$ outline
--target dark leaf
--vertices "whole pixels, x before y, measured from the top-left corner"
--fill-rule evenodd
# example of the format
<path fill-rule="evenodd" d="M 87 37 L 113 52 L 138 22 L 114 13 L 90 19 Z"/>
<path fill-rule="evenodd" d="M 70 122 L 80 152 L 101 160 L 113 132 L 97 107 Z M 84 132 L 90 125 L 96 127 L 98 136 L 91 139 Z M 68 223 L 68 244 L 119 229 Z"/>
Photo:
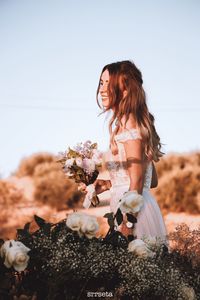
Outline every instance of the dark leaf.
<path fill-rule="evenodd" d="M 30 224 L 32 223 L 29 222 L 25 224 L 24 227 L 24 231 L 29 232 Z"/>
<path fill-rule="evenodd" d="M 108 223 L 111 229 L 113 230 L 114 228 L 114 218 L 113 217 L 109 217 L 108 219 Z"/>
<path fill-rule="evenodd" d="M 1 277 L 0 284 L 0 291 L 1 289 L 5 291 L 5 290 L 9 290 L 11 287 L 11 281 L 9 277 L 3 277 L 2 279 Z M 0 294 L 0 299 L 3 299 L 1 300 L 5 299 L 5 300 L 10 298 L 11 297 L 7 298 L 9 297 L 2 298 L 4 297 L 1 298 L 2 294 Z"/>
<path fill-rule="evenodd" d="M 118 231 L 112 230 L 114 231 L 109 231 L 109 232 L 105 238 L 104 240 L 105 242 L 113 245 L 114 246 L 118 246 L 122 247 L 127 248 L 128 244 L 126 237 L 124 237 L 122 233 Z"/>
<path fill-rule="evenodd" d="M 17 229 L 17 235 L 24 236 L 24 229 Z"/>
<path fill-rule="evenodd" d="M 109 219 L 107 220 L 109 225 L 112 230 L 114 229 L 114 217 L 113 213 L 107 213 L 102 217 Z"/>
<path fill-rule="evenodd" d="M 169 253 L 169 251 L 168 247 L 164 244 L 162 244 L 162 249 L 163 253 Z"/>
<path fill-rule="evenodd" d="M 93 182 L 97 179 L 99 172 L 98 170 L 95 170 L 92 175 L 90 179 L 89 180 L 89 184 L 95 183 Z"/>
<path fill-rule="evenodd" d="M 126 216 L 127 214 L 127 220 L 132 223 L 134 224 L 137 223 L 137 218 L 131 214 L 127 213 Z"/>
<path fill-rule="evenodd" d="M 25 237 L 27 238 L 30 237 L 30 233 L 23 229 L 17 229 L 17 235 L 18 239 L 20 237 L 26 238 Z"/>
<path fill-rule="evenodd" d="M 128 235 L 127 240 L 128 238 L 128 242 L 130 242 L 134 240 L 135 239 L 133 235 Z"/>
<path fill-rule="evenodd" d="M 112 216 L 113 218 L 113 213 L 107 213 L 102 217 L 106 218 L 110 218 Z"/>
<path fill-rule="evenodd" d="M 41 228 L 46 224 L 45 220 L 41 218 L 36 215 L 34 215 L 34 219 L 38 226 Z"/>
<path fill-rule="evenodd" d="M 123 219 L 123 215 L 120 209 L 118 209 L 116 215 L 117 224 L 120 225 L 122 223 Z"/>
<path fill-rule="evenodd" d="M 44 234 L 47 236 L 49 236 L 51 231 L 51 224 L 49 223 L 45 223 L 45 224 L 42 229 L 43 229 Z"/>

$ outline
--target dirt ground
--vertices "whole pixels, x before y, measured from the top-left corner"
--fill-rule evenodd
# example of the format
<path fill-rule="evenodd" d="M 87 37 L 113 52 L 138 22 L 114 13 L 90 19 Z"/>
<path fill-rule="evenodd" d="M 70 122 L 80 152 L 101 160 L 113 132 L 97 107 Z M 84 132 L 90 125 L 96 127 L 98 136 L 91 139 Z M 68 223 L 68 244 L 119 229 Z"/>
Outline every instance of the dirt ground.
<path fill-rule="evenodd" d="M 23 203 L 18 203 L 6 210 L 2 208 L 0 211 L 0 238 L 6 239 L 15 238 L 17 228 L 22 228 L 26 222 L 31 222 L 31 227 L 33 231 L 36 227 L 36 225 L 33 221 L 33 217 L 35 214 L 41 217 L 50 222 L 55 223 L 65 218 L 67 214 L 73 212 L 73 210 L 66 210 L 58 211 L 54 208 L 47 205 L 41 205 L 39 206 L 34 203 L 32 196 L 34 188 L 32 183 L 30 179 L 26 178 L 18 179 L 18 180 L 14 178 L 10 178 L 10 182 L 15 183 L 18 189 L 22 191 L 25 194 L 27 201 Z M 194 229 L 200 226 L 200 215 L 195 215 L 184 213 L 169 213 L 164 216 L 164 219 L 167 227 L 168 233 L 174 231 L 174 230 L 178 224 L 185 223 L 192 229 Z M 103 217 L 105 213 L 109 212 L 109 192 L 106 192 L 101 195 L 100 200 L 100 206 L 96 208 L 82 209 L 78 210 L 83 211 L 89 214 L 97 216 L 100 225 L 99 236 L 104 236 L 108 230 L 107 220 Z"/>

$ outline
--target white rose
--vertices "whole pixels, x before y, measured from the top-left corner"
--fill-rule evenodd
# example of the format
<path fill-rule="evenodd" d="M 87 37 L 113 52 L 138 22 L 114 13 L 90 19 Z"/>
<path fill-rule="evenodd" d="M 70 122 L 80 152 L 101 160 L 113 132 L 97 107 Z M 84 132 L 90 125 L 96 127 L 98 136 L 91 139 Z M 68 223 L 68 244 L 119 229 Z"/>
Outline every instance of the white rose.
<path fill-rule="evenodd" d="M 84 217 L 81 227 L 81 231 L 86 237 L 90 239 L 90 238 L 94 237 L 96 233 L 99 229 L 99 225 L 96 218 L 93 216 L 91 216 L 85 215 L 85 219 Z"/>
<path fill-rule="evenodd" d="M 160 248 L 164 243 L 168 248 L 169 244 L 168 246 L 168 241 L 164 238 L 162 238 L 158 236 L 154 237 L 150 236 L 145 236 L 145 234 L 142 238 L 142 240 L 146 243 L 150 250 L 155 251 Z M 169 249 L 168 250 L 169 252 Z"/>
<path fill-rule="evenodd" d="M 67 217 L 66 226 L 75 231 L 79 231 L 81 227 L 82 217 L 83 219 L 83 214 L 78 212 L 75 212 L 71 214 Z"/>
<path fill-rule="evenodd" d="M 13 240 L 9 240 L 5 242 L 4 243 L 1 247 L 0 250 L 0 256 L 3 258 L 5 258 L 6 253 L 9 249 L 11 247 L 9 246 L 13 244 L 10 243 L 12 243 L 16 242 Z"/>
<path fill-rule="evenodd" d="M 67 159 L 65 163 L 65 167 L 68 168 L 72 166 L 74 162 L 75 159 L 73 158 L 69 159 Z"/>
<path fill-rule="evenodd" d="M 92 238 L 96 233 L 99 229 L 99 225 L 97 221 L 96 217 L 92 216 L 77 212 L 75 212 L 68 216 L 66 223 L 67 226 L 71 229 L 78 232 L 78 233 L 80 237 L 84 235 L 88 238 Z"/>
<path fill-rule="evenodd" d="M 148 249 L 147 245 L 143 241 L 139 239 L 134 239 L 136 240 L 131 241 L 128 246 L 128 251 L 131 252 L 132 252 L 141 257 L 145 257 L 143 258 L 149 257 L 153 257 L 155 255 L 152 251 Z"/>
<path fill-rule="evenodd" d="M 78 157 L 75 159 L 77 166 L 78 166 L 82 168 L 83 167 L 83 163 L 82 158 Z"/>
<path fill-rule="evenodd" d="M 135 190 L 133 191 L 129 191 L 125 193 L 121 199 L 120 208 L 123 213 L 135 213 L 139 212 L 142 207 L 144 203 L 144 199 L 142 195 L 138 194 L 139 193 Z"/>
<path fill-rule="evenodd" d="M 94 172 L 95 168 L 95 164 L 93 160 L 92 159 L 84 158 L 83 161 L 83 167 L 85 171 L 89 174 L 92 174 Z"/>
<path fill-rule="evenodd" d="M 152 251 L 156 251 L 159 247 L 160 249 L 161 244 L 159 242 L 156 237 L 147 236 L 143 236 L 142 239 L 150 250 Z"/>
<path fill-rule="evenodd" d="M 28 254 L 27 253 L 31 250 L 19 241 L 10 240 L 5 242 L 4 243 L 1 248 L 0 253 L 1 257 L 5 259 L 4 261 L 4 265 L 8 268 L 10 268 L 13 266 L 15 270 L 19 272 L 25 270 L 28 264 L 29 258 Z"/>
<path fill-rule="evenodd" d="M 195 297 L 195 292 L 193 288 L 185 285 L 181 285 L 180 288 L 180 292 L 181 290 L 182 296 L 183 296 L 185 300 L 197 300 L 196 295 Z"/>
<path fill-rule="evenodd" d="M 161 246 L 162 244 L 163 243 L 161 238 L 159 237 L 146 236 L 144 235 L 142 239 L 148 246 L 148 247 L 152 248 L 156 248 L 155 249 Z"/>

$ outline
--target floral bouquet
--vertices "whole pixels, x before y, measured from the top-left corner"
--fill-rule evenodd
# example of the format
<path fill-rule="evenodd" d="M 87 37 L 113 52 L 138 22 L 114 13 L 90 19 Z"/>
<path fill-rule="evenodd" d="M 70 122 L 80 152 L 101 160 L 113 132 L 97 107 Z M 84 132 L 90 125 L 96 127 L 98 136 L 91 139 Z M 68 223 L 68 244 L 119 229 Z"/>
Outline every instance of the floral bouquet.
<path fill-rule="evenodd" d="M 79 190 L 84 190 L 84 186 L 86 185 L 86 191 L 87 193 L 83 205 L 86 208 L 90 207 L 91 202 L 94 207 L 100 202 L 96 194 L 95 189 L 93 184 L 97 177 L 99 173 L 99 169 L 102 164 L 102 154 L 97 148 L 97 143 L 93 143 L 89 140 L 85 141 L 87 142 L 82 143 L 78 143 L 73 149 L 69 147 L 67 151 L 59 153 L 58 161 L 62 164 L 64 172 L 69 178 L 75 180 L 75 182 L 79 184 Z"/>

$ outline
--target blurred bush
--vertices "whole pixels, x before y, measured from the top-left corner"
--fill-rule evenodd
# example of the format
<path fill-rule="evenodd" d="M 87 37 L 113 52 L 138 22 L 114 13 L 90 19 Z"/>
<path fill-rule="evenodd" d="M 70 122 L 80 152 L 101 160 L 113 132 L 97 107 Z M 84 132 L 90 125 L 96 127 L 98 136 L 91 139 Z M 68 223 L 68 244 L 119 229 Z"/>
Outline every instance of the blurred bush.
<path fill-rule="evenodd" d="M 77 185 L 70 179 L 68 179 L 62 170 L 60 165 L 55 162 L 46 162 L 37 166 L 36 166 L 33 177 L 35 188 L 34 196 L 35 200 L 44 204 L 47 204 L 58 209 L 58 210 L 62 209 L 66 209 L 74 194 L 77 190 Z"/>
<path fill-rule="evenodd" d="M 196 266 L 200 266 L 200 227 L 195 230 L 191 230 L 186 224 L 183 223 L 178 226 L 177 226 L 175 231 L 174 231 L 169 234 L 169 238 L 171 242 L 171 246 L 173 249 L 178 251 L 183 257 L 187 257 L 188 261 L 192 261 L 191 262 L 194 267 Z"/>
<path fill-rule="evenodd" d="M 17 189 L 15 185 L 11 183 L 4 180 L 0 180 L 0 237 L 4 237 L 7 233 L 5 229 L 5 228 L 10 220 L 15 216 L 15 210 L 16 206 L 17 208 L 24 205 L 27 201 L 26 197 L 25 197 L 23 192 L 21 190 Z"/>
<path fill-rule="evenodd" d="M 26 199 L 22 191 L 18 189 L 17 189 L 15 185 L 5 180 L 0 180 L 0 208 L 6 208 L 19 203 L 19 204 L 26 201 Z"/>
<path fill-rule="evenodd" d="M 160 159 L 160 161 L 156 164 L 156 168 L 158 175 L 159 179 L 160 178 L 167 173 L 176 169 L 182 170 L 186 168 L 188 166 L 200 167 L 200 152 L 196 152 L 192 153 L 193 152 L 186 154 L 171 154 L 167 155 Z"/>
<path fill-rule="evenodd" d="M 164 156 L 156 165 L 158 176 L 158 187 L 152 191 L 158 202 L 163 213 L 176 212 L 183 212 L 195 214 L 200 214 L 200 152 L 185 154 L 172 154 Z M 77 190 L 77 186 L 74 182 L 67 178 L 62 171 L 61 166 L 56 162 L 56 158 L 54 155 L 47 153 L 38 153 L 22 160 L 18 169 L 15 174 L 17 177 L 29 176 L 33 179 L 35 188 L 34 197 L 37 202 L 55 207 L 59 209 L 66 208 L 76 208 L 80 207 L 83 201 L 83 195 Z"/>
<path fill-rule="evenodd" d="M 83 197 L 82 193 L 78 192 L 77 188 L 77 184 L 66 176 L 62 170 L 61 165 L 57 161 L 56 156 L 49 153 L 38 153 L 30 156 L 22 160 L 17 171 L 13 174 L 18 177 L 30 176 L 33 180 L 34 184 L 34 193 L 33 197 L 37 203 L 48 205 L 58 209 L 59 210 L 73 207 L 74 204 L 79 205 L 83 201 Z"/>
<path fill-rule="evenodd" d="M 155 166 L 158 174 L 158 186 L 153 192 L 156 198 L 163 213 L 174 212 L 185 212 L 195 214 L 200 214 L 200 153 L 190 153 L 192 154 L 178 155 L 180 154 L 169 155 L 161 159 L 159 163 Z"/>
<path fill-rule="evenodd" d="M 21 160 L 20 164 L 17 170 L 13 175 L 19 177 L 29 176 L 33 176 L 34 174 L 35 168 L 39 165 L 45 163 L 55 162 L 56 160 L 55 156 L 49 153 L 45 153 L 45 152 L 43 153 L 37 153 L 25 158 Z"/>

